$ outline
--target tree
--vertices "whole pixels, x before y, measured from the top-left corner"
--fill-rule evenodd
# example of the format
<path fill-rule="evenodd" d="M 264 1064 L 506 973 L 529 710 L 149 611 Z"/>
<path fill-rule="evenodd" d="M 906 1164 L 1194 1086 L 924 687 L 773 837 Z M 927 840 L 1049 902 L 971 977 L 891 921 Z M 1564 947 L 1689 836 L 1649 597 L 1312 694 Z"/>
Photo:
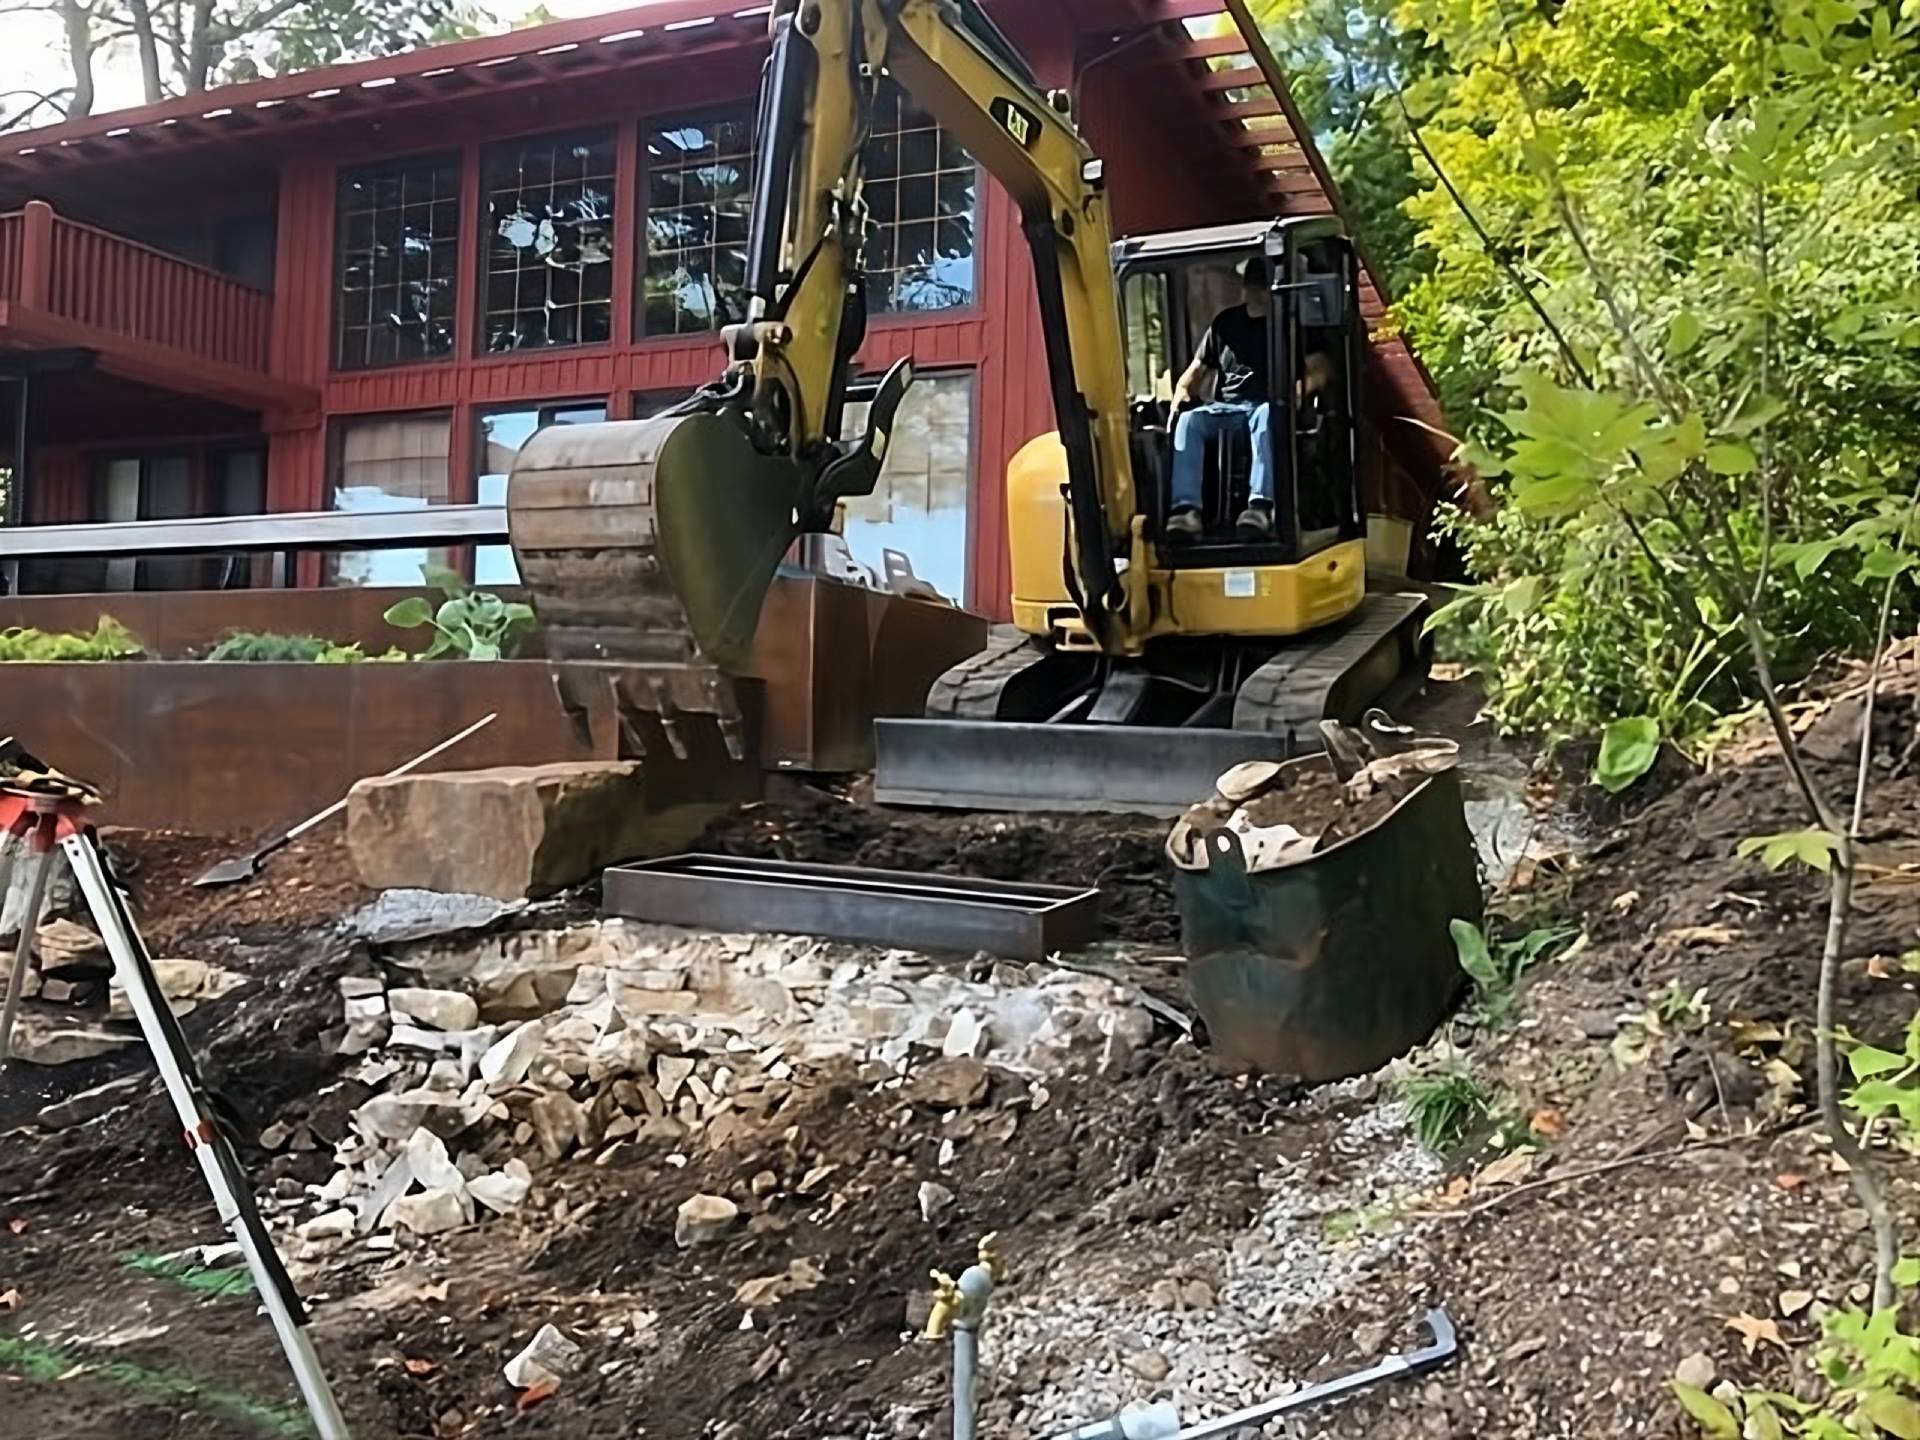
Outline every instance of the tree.
<path fill-rule="evenodd" d="M 1480 359 L 1507 408 L 1481 410 L 1479 464 L 1506 477 L 1507 512 L 1472 538 L 1492 582 L 1451 607 L 1474 616 L 1506 718 L 1579 728 L 1639 706 L 1637 730 L 1689 731 L 1732 704 L 1754 702 L 1771 726 L 1802 827 L 1743 845 L 1775 865 L 1795 859 L 1829 876 L 1829 919 L 1818 978 L 1816 1078 L 1822 1121 L 1875 1231 L 1875 1309 L 1891 1315 L 1898 1236 L 1874 1164 L 1844 1119 L 1834 1001 L 1865 810 L 1872 732 L 1870 698 L 1849 815 L 1802 753 L 1782 700 L 1782 673 L 1834 648 L 1878 655 L 1892 624 L 1912 622 L 1920 432 L 1900 398 L 1920 383 L 1920 142 L 1920 3 L 1869 0 L 1600 0 L 1556 10 L 1510 0 L 1408 0 L 1407 14 L 1446 55 L 1446 68 L 1403 92 L 1408 130 L 1448 184 L 1411 200 L 1437 261 L 1410 301 L 1421 327 Z"/>
<path fill-rule="evenodd" d="M 58 19 L 72 84 L 47 93 L 22 92 L 0 95 L 0 129 L 91 114 L 95 97 L 95 67 L 102 59 L 132 50 L 147 102 L 208 89 L 210 85 L 253 79 L 475 35 L 494 25 L 494 16 L 476 0 L 16 0 L 0 4 L 0 13 L 48 13 Z"/>
<path fill-rule="evenodd" d="M 1394 95 L 1430 67 L 1422 34 L 1396 24 L 1387 0 L 1259 0 L 1253 14 L 1287 76 L 1290 92 L 1312 131 L 1344 198 L 1354 229 L 1396 294 L 1403 293 L 1430 268 L 1431 256 L 1420 243 L 1418 225 L 1405 203 L 1432 181 L 1421 174 L 1395 114 Z"/>

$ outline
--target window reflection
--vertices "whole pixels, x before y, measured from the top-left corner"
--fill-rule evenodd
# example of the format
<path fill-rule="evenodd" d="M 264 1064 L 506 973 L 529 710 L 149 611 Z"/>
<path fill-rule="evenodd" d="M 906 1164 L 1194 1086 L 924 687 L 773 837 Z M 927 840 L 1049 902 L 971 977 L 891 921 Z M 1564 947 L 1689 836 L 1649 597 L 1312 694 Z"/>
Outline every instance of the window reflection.
<path fill-rule="evenodd" d="M 486 348 L 495 352 L 542 346 L 605 342 L 611 339 L 613 234 L 616 200 L 614 135 L 609 131 L 592 135 L 539 138 L 490 147 L 485 162 L 489 235 L 484 286 Z"/>
<path fill-rule="evenodd" d="M 497 411 L 482 417 L 475 494 L 477 504 L 505 505 L 508 479 L 519 449 L 540 429 L 551 424 L 591 423 L 606 420 L 606 407 L 599 403 L 580 403 Z M 482 588 L 518 585 L 520 577 L 509 545 L 475 546 L 473 576 L 475 585 Z"/>

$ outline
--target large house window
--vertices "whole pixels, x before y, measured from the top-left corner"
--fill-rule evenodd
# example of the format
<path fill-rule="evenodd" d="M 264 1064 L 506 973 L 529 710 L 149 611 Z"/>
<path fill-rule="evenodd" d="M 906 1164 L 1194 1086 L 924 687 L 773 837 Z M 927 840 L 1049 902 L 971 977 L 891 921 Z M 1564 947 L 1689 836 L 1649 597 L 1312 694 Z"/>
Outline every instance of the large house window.
<path fill-rule="evenodd" d="M 888 551 L 904 556 L 917 576 L 957 603 L 966 602 L 974 376 L 969 370 L 918 376 L 900 407 L 874 492 L 843 501 L 843 536 L 854 559 L 882 581 L 896 566 Z M 845 433 L 855 436 L 864 430 L 872 384 L 857 384 L 847 406 Z"/>
<path fill-rule="evenodd" d="M 197 514 L 193 459 L 185 453 L 155 453 L 146 455 L 117 457 L 100 462 L 97 468 L 98 511 L 102 519 L 111 522 L 184 518 Z M 193 588 L 198 561 L 186 555 L 142 558 L 115 558 L 105 562 L 105 590 L 176 590 Z"/>
<path fill-rule="evenodd" d="M 614 217 L 616 208 L 615 139 L 611 131 L 513 141 L 487 149 L 484 166 L 489 232 L 484 281 L 486 350 L 496 352 L 543 346 L 607 342 L 611 337 Z"/>
<path fill-rule="evenodd" d="M 453 352 L 456 273 L 459 261 L 459 166 L 450 156 L 345 171 L 338 184 L 335 303 L 335 362 L 340 369 L 359 369 L 449 356 Z"/>
<path fill-rule="evenodd" d="M 654 122 L 646 131 L 647 219 L 644 332 L 653 336 L 711 331 L 744 318 L 753 128 L 750 111 L 718 117 Z M 881 92 L 867 149 L 865 194 L 871 222 L 864 252 L 870 313 L 940 310 L 969 305 L 974 300 L 974 232 L 978 176 L 973 159 L 888 81 Z"/>
<path fill-rule="evenodd" d="M 482 505 L 505 505 L 510 472 L 520 449 L 537 431 L 553 424 L 577 424 L 604 421 L 607 417 L 605 404 L 597 400 L 498 410 L 481 416 L 476 499 Z M 489 545 L 475 547 L 473 578 L 477 586 L 518 585 L 520 577 L 509 545 Z"/>
<path fill-rule="evenodd" d="M 444 412 L 361 418 L 341 423 L 335 431 L 333 461 L 333 505 L 339 511 L 360 512 L 413 509 L 450 503 L 449 464 L 450 416 Z M 329 562 L 330 583 L 357 586 L 417 586 L 421 581 L 421 566 L 428 561 L 449 566 L 453 560 L 452 550 L 420 548 L 336 553 Z"/>
<path fill-rule="evenodd" d="M 643 324 L 646 335 L 655 336 L 711 331 L 743 319 L 751 184 L 752 115 L 746 112 L 704 119 L 676 119 L 650 123 L 645 133 L 647 176 L 646 241 Z"/>
<path fill-rule="evenodd" d="M 969 305 L 974 297 L 974 224 L 977 189 L 976 164 L 952 136 L 938 130 L 931 118 L 913 107 L 896 84 L 889 82 L 878 97 L 872 133 L 865 150 L 866 178 L 864 193 L 871 221 L 864 258 L 868 279 L 868 304 L 870 313 L 937 310 Z"/>

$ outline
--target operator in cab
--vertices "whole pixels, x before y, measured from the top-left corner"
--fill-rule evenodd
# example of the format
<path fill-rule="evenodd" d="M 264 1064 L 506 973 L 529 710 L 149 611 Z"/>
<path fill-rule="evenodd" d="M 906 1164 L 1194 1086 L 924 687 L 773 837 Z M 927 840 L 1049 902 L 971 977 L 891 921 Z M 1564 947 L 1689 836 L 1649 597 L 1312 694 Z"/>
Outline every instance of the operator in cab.
<path fill-rule="evenodd" d="M 1267 316 L 1270 296 L 1265 258 L 1256 254 L 1241 267 L 1243 302 L 1220 312 L 1211 323 L 1193 359 L 1174 387 L 1174 452 L 1171 481 L 1172 509 L 1163 531 L 1170 543 L 1190 543 L 1203 536 L 1204 449 L 1221 436 L 1239 433 L 1250 437 L 1252 456 L 1248 504 L 1236 521 L 1237 536 L 1248 543 L 1269 540 L 1274 536 L 1274 484 L 1271 449 L 1268 442 L 1269 404 Z M 1303 396 L 1320 392 L 1332 374 L 1331 359 L 1322 351 L 1307 352 L 1298 385 Z M 1206 385 L 1218 381 L 1211 401 L 1202 399 Z"/>

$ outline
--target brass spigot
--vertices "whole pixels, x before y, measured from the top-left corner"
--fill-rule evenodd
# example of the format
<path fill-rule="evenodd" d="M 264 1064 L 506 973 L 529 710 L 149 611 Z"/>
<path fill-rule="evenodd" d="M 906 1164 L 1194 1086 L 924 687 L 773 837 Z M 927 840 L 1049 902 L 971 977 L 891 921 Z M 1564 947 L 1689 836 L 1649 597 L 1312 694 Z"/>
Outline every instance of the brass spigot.
<path fill-rule="evenodd" d="M 954 1314 L 960 1303 L 960 1296 L 957 1283 L 952 1276 L 939 1270 L 930 1271 L 935 1291 L 934 1301 L 928 1315 L 924 1335 L 927 1340 L 942 1340 L 948 1336 Z"/>
<path fill-rule="evenodd" d="M 1007 1274 L 1005 1254 L 999 1243 L 998 1232 L 990 1232 L 979 1241 L 977 1249 L 977 1259 L 979 1264 L 987 1269 L 996 1282 L 1004 1281 Z"/>

